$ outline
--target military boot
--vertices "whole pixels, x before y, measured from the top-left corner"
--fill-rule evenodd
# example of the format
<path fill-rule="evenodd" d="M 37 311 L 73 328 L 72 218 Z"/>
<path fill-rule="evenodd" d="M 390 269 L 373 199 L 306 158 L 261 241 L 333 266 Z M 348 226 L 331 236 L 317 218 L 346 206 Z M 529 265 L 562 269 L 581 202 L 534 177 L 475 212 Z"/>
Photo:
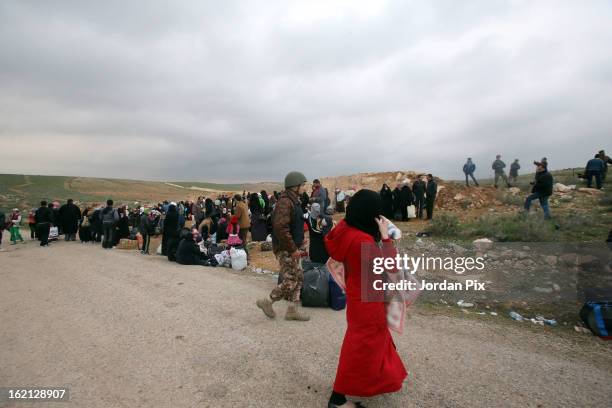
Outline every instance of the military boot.
<path fill-rule="evenodd" d="M 298 309 L 298 302 L 297 302 L 290 304 L 287 308 L 287 310 L 285 316 L 285 320 L 306 321 L 310 320 L 310 316 L 307 315 L 299 312 Z"/>
<path fill-rule="evenodd" d="M 264 313 L 267 317 L 271 318 L 275 318 L 276 315 L 272 305 L 273 304 L 272 300 L 268 297 L 269 298 L 261 299 L 257 300 L 256 304 Z"/>

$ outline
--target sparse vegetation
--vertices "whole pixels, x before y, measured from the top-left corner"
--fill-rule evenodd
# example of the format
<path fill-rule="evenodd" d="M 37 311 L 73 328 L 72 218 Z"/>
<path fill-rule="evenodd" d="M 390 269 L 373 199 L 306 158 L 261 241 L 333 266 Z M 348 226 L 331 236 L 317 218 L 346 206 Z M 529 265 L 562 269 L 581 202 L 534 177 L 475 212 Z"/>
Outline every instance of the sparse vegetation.
<path fill-rule="evenodd" d="M 448 212 L 443 212 L 433 217 L 430 232 L 436 236 L 450 236 L 458 234 L 460 224 L 459 219 L 456 215 Z"/>

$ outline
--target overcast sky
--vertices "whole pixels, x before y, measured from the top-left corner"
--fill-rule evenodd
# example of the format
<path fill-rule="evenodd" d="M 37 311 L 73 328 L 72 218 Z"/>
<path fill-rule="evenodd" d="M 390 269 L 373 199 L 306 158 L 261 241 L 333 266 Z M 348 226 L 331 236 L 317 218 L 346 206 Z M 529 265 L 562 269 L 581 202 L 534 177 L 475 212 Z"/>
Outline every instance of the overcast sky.
<path fill-rule="evenodd" d="M 517 157 L 530 172 L 532 160 L 547 156 L 552 168 L 581 166 L 600 148 L 612 149 L 612 1 L 377 1 L 373 0 L 271 1 L 41 1 L 7 0 L 0 2 L 0 173 L 50 174 L 164 180 L 235 181 L 281 180 L 288 170 L 301 169 L 309 178 L 369 171 L 423 169 L 445 178 L 459 178 L 466 156 L 473 156 L 481 176 L 488 175 L 495 153 L 501 153 L 508 164 Z"/>

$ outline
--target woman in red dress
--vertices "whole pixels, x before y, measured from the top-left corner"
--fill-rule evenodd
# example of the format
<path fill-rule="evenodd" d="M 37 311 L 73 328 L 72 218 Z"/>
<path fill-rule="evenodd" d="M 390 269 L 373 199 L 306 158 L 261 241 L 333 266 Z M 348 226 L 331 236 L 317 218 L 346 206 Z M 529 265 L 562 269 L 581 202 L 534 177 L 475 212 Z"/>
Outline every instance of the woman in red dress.
<path fill-rule="evenodd" d="M 362 282 L 362 256 L 369 257 L 378 250 L 378 256 L 395 256 L 396 252 L 388 235 L 389 221 L 382 216 L 382 202 L 379 194 L 370 190 L 360 190 L 352 198 L 348 206 L 345 219 L 325 237 L 325 243 L 330 257 L 344 265 L 347 303 L 346 315 L 347 319 L 347 329 L 341 349 L 337 373 L 328 407 L 359 407 L 359 403 L 348 402 L 345 395 L 364 397 L 399 391 L 406 376 L 407 372 L 398 354 L 387 324 L 386 309 L 384 301 L 362 301 L 362 284 L 367 285 L 373 274 L 371 267 L 365 274 L 365 283 Z M 363 265 L 371 265 L 370 259 L 366 259 Z M 365 247 L 374 248 L 374 251 L 367 251 Z M 380 245 L 380 249 L 373 246 Z"/>

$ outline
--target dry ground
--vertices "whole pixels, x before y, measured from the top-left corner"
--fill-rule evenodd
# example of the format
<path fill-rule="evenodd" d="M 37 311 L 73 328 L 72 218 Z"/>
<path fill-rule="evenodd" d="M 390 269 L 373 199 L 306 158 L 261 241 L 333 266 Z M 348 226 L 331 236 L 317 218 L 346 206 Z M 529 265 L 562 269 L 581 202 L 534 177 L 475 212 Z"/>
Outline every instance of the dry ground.
<path fill-rule="evenodd" d="M 144 257 L 134 251 L 104 250 L 97 246 L 60 242 L 44 249 L 31 242 L 0 252 L 0 306 L 2 326 L 0 333 L 0 386 L 70 386 L 72 407 L 324 407 L 329 396 L 345 327 L 344 313 L 325 309 L 309 309 L 313 319 L 306 323 L 267 320 L 253 304 L 256 298 L 266 294 L 273 286 L 273 277 L 217 268 L 179 266 L 157 256 Z M 403 336 L 396 338 L 398 349 L 411 374 L 401 392 L 368 400 L 367 407 L 608 407 L 612 397 L 612 346 L 588 335 L 555 335 L 547 327 L 532 331 L 517 324 L 489 322 L 435 314 L 417 306 Z M 18 403 L 4 406 L 24 407 L 63 406 L 39 403 Z"/>

